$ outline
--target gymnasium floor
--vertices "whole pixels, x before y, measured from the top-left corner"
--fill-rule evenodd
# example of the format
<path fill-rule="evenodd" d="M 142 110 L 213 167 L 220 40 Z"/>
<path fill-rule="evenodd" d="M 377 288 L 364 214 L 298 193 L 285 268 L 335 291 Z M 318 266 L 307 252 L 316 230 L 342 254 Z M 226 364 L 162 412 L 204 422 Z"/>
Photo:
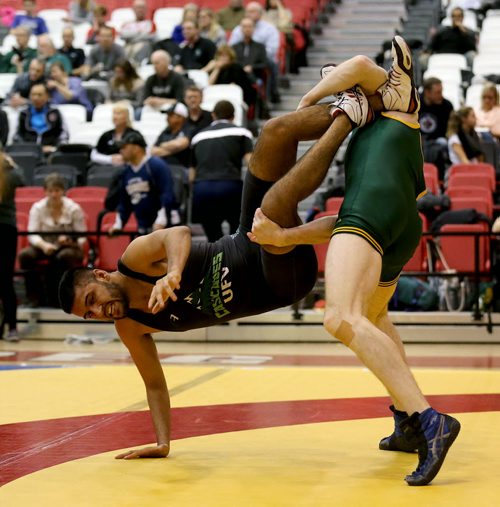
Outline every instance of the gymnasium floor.
<path fill-rule="evenodd" d="M 429 487 L 411 488 L 402 479 L 415 468 L 416 455 L 378 451 L 378 440 L 392 431 L 386 395 L 376 379 L 340 344 L 216 344 L 157 343 L 171 393 L 173 409 L 172 452 L 168 459 L 123 461 L 112 458 L 121 451 L 155 442 L 143 385 L 123 346 L 117 342 L 99 345 L 66 344 L 62 341 L 27 340 L 18 344 L 0 343 L 0 503 L 1 507 L 48 506 L 265 506 L 280 507 L 337 505 L 342 506 L 499 506 L 500 490 L 500 345 L 409 345 L 407 349 L 417 380 L 435 408 L 457 415 L 463 428 L 438 477 Z"/>

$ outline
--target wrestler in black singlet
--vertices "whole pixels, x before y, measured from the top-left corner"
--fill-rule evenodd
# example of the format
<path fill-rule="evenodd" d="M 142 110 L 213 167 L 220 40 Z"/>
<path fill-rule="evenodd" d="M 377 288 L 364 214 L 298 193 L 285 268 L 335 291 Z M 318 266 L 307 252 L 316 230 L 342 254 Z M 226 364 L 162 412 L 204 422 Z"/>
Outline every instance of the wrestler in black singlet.
<path fill-rule="evenodd" d="M 291 304 L 305 297 L 316 281 L 317 265 L 313 247 L 308 245 L 300 245 L 286 255 L 273 255 L 263 251 L 259 246 L 248 239 L 245 233 L 251 230 L 254 213 L 272 183 L 262 181 L 247 172 L 243 191 L 242 210 L 238 231 L 233 236 L 225 236 L 214 243 L 192 243 L 190 254 L 183 272 L 177 301 L 169 300 L 164 310 L 156 314 L 130 308 L 127 317 L 155 329 L 169 331 L 182 331 L 215 325 L 229 320 L 262 313 Z M 153 284 L 161 277 L 153 277 L 132 271 L 119 260 L 118 269 L 124 275 Z"/>

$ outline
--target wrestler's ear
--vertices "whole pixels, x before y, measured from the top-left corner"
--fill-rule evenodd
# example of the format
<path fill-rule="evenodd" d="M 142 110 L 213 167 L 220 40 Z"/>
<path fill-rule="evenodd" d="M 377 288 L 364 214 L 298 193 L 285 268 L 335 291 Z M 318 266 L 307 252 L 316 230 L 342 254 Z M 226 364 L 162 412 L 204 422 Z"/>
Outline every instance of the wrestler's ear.
<path fill-rule="evenodd" d="M 97 281 L 109 281 L 109 274 L 107 271 L 99 269 L 95 269 L 94 268 L 93 273 Z"/>

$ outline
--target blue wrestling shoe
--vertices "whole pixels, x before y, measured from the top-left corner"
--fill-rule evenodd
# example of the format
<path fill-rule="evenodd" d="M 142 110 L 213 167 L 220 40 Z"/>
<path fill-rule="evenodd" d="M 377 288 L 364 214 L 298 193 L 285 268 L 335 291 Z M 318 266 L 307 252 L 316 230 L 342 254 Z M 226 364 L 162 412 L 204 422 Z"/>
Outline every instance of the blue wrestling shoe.
<path fill-rule="evenodd" d="M 419 433 L 420 443 L 418 448 L 419 460 L 418 466 L 416 470 L 405 478 L 406 482 L 411 486 L 421 486 L 429 484 L 438 473 L 443 463 L 449 449 L 458 435 L 461 427 L 459 421 L 448 415 L 440 413 L 430 408 L 419 414 L 415 413 L 401 424 L 404 432 L 413 431 Z"/>
<path fill-rule="evenodd" d="M 407 413 L 395 409 L 395 408 L 392 404 L 389 408 L 394 413 L 394 431 L 391 435 L 380 440 L 379 445 L 379 450 L 390 451 L 398 451 L 412 453 L 416 452 L 419 445 L 419 441 L 417 433 L 410 428 L 406 433 L 401 429 L 401 425 L 408 417 Z"/>
<path fill-rule="evenodd" d="M 420 98 L 414 82 L 413 67 L 411 51 L 403 38 L 399 36 L 395 36 L 392 41 L 392 47 L 391 54 L 393 61 L 391 68 L 388 74 L 388 81 L 378 89 L 385 109 L 387 111 L 398 111 L 406 113 L 417 113 L 420 107 Z"/>

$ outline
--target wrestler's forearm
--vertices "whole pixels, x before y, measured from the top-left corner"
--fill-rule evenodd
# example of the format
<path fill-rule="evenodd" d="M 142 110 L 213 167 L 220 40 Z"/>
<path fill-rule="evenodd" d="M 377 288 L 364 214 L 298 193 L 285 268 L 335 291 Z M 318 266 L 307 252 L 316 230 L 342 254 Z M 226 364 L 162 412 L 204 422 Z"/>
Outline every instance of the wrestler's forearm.
<path fill-rule="evenodd" d="M 191 231 L 188 227 L 182 226 L 165 229 L 164 245 L 166 257 L 168 265 L 168 273 L 171 273 L 176 270 L 180 275 L 183 271 L 190 253 L 191 245 Z"/>
<path fill-rule="evenodd" d="M 335 224 L 337 219 L 337 215 L 319 218 L 320 219 L 293 228 L 282 229 L 282 234 L 280 240 L 281 244 L 276 246 L 291 246 L 301 244 L 321 244 L 329 241 Z"/>
<path fill-rule="evenodd" d="M 170 400 L 168 390 L 165 385 L 165 388 L 147 389 L 147 396 L 150 412 L 155 430 L 158 445 L 165 445 L 170 447 L 170 430 L 171 426 L 170 415 Z"/>

